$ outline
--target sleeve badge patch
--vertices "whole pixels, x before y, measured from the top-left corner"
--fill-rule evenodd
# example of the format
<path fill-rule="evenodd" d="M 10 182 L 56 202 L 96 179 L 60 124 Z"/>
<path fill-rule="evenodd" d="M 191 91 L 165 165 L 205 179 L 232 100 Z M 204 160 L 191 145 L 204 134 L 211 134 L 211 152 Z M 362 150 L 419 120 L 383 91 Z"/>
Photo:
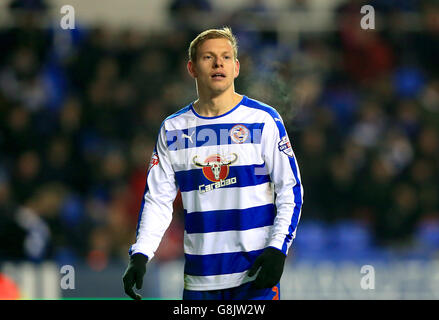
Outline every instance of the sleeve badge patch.
<path fill-rule="evenodd" d="M 150 169 L 151 171 L 151 168 L 159 163 L 159 158 L 157 152 L 154 152 L 151 158 L 149 165 L 148 171 L 148 173 Z"/>
<path fill-rule="evenodd" d="M 293 158 L 294 156 L 294 154 L 288 136 L 284 136 L 280 141 L 278 144 L 279 151 L 280 151 L 286 154 L 288 157 Z"/>

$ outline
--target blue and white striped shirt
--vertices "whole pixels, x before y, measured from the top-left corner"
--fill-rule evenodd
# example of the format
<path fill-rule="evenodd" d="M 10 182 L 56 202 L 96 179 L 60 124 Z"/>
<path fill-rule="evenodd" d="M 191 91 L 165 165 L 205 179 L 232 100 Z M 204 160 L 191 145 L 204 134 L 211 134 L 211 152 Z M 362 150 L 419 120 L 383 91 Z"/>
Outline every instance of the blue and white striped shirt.
<path fill-rule="evenodd" d="M 275 109 L 261 102 L 243 96 L 239 104 L 225 114 L 215 117 L 205 117 L 198 115 L 191 104 L 165 119 L 161 127 L 148 171 L 145 191 L 138 222 L 136 243 L 131 246 L 129 254 L 142 253 L 151 259 L 172 219 L 173 203 L 179 188 L 181 192 L 185 218 L 184 244 L 185 260 L 184 278 L 185 288 L 191 290 L 211 290 L 235 287 L 254 279 L 247 276 L 248 271 L 256 258 L 268 246 L 279 249 L 286 255 L 295 236 L 302 209 L 303 193 L 299 168 L 281 117 Z"/>

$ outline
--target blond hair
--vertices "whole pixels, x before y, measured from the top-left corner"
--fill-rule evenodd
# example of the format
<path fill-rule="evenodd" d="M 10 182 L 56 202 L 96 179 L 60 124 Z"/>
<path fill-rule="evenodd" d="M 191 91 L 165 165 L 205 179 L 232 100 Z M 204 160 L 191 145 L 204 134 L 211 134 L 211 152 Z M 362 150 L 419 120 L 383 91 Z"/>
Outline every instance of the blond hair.
<path fill-rule="evenodd" d="M 211 39 L 224 38 L 230 41 L 232 46 L 235 60 L 237 59 L 238 52 L 238 48 L 237 41 L 230 27 L 224 27 L 220 29 L 209 29 L 204 31 L 197 36 L 190 44 L 188 52 L 189 58 L 192 62 L 195 62 L 197 57 L 197 50 L 200 45 L 206 40 Z"/>

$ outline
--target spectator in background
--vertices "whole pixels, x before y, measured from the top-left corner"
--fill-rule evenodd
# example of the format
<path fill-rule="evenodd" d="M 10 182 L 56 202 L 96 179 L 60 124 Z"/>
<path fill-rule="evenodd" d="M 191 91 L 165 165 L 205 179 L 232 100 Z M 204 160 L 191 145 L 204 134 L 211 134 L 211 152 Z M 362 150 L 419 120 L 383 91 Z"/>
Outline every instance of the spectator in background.
<path fill-rule="evenodd" d="M 58 211 L 62 201 L 63 192 L 59 185 L 47 185 L 39 188 L 28 198 L 21 204 L 10 208 L 9 212 L 3 217 L 5 224 L 2 223 L 2 236 L 4 241 L 2 245 L 2 257 L 10 259 L 28 259 L 35 262 L 42 261 L 51 255 L 53 237 L 62 236 L 62 232 L 56 224 Z"/>
<path fill-rule="evenodd" d="M 439 73 L 439 68 L 436 63 L 430 63 L 436 60 L 439 55 L 439 45 L 437 39 L 439 35 L 439 3 L 435 1 L 422 0 L 420 6 L 422 17 L 421 21 L 422 25 L 422 32 L 416 32 L 414 46 L 417 48 L 414 51 L 416 56 L 416 60 L 423 66 L 423 70 L 431 77 L 436 77 Z"/>
<path fill-rule="evenodd" d="M 204 17 L 199 13 L 206 13 L 212 11 L 212 6 L 209 0 L 174 0 L 170 3 L 168 12 L 170 13 L 175 29 L 180 29 L 185 30 L 189 35 L 190 40 L 196 36 L 200 20 Z"/>

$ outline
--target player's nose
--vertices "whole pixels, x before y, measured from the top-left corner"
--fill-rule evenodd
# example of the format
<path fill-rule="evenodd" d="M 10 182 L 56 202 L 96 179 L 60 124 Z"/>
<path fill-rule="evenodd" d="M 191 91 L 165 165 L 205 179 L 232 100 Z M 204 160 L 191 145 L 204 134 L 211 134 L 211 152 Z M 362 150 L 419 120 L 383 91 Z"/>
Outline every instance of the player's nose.
<path fill-rule="evenodd" d="M 214 61 L 214 66 L 215 68 L 222 67 L 223 65 L 223 59 L 221 58 L 216 58 Z"/>

